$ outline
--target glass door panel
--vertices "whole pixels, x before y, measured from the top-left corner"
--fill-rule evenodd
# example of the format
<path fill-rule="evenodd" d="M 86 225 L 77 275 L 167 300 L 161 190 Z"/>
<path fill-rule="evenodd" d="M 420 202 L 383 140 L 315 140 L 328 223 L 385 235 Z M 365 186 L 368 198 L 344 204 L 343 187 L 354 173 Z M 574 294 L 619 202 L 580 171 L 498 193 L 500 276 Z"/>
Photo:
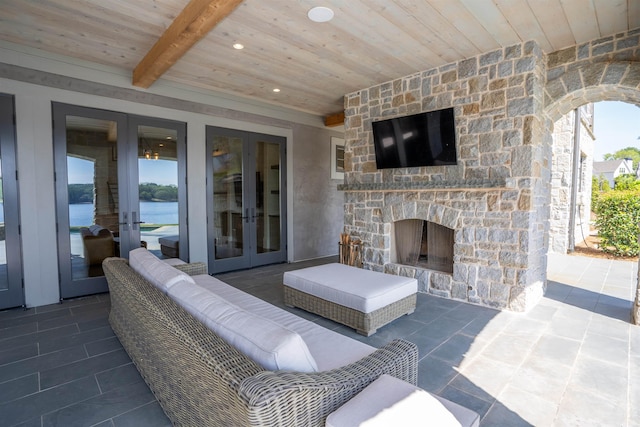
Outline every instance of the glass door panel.
<path fill-rule="evenodd" d="M 281 225 L 280 221 L 281 215 L 281 178 L 280 173 L 281 167 L 280 160 L 281 156 L 279 143 L 275 143 L 258 140 L 255 145 L 256 153 L 256 190 L 255 194 L 256 216 L 256 250 L 258 254 L 272 252 L 281 250 Z"/>
<path fill-rule="evenodd" d="M 121 184 L 123 176 L 119 167 L 127 157 L 120 155 L 124 145 L 123 131 L 126 127 L 126 117 L 122 114 L 54 103 L 54 154 L 56 173 L 56 188 L 59 262 L 61 299 L 108 291 L 101 264 L 105 258 L 120 255 L 120 237 L 129 231 L 121 214 L 122 191 L 127 191 Z"/>
<path fill-rule="evenodd" d="M 219 265 L 227 264 L 231 269 L 248 267 L 247 260 L 244 223 L 248 216 L 248 212 L 244 201 L 243 160 L 246 142 L 243 138 L 230 135 L 218 134 L 213 137 L 211 153 L 213 198 L 212 199 L 213 225 L 214 234 L 213 243 L 213 256 Z"/>
<path fill-rule="evenodd" d="M 0 94 L 0 309 L 24 306 L 24 295 L 22 287 L 22 277 L 21 246 L 19 230 L 19 219 L 16 165 L 14 115 L 14 102 L 12 96 Z"/>
<path fill-rule="evenodd" d="M 136 222 L 140 222 L 139 226 L 140 234 L 140 244 L 160 258 L 180 258 L 180 243 L 178 191 L 178 130 L 155 126 L 137 125 L 138 149 L 138 199 L 140 218 L 134 218 L 134 229 L 138 228 Z M 188 245 L 182 245 L 183 255 Z"/>
<path fill-rule="evenodd" d="M 119 208 L 117 162 L 117 122 L 112 120 L 94 119 L 70 115 L 65 118 L 67 146 L 66 161 L 67 165 L 68 201 L 68 214 L 69 228 L 68 241 L 71 251 L 70 263 L 73 280 L 81 280 L 86 278 L 103 276 L 102 261 L 107 257 L 117 255 L 116 246 L 119 230 L 118 218 Z"/>

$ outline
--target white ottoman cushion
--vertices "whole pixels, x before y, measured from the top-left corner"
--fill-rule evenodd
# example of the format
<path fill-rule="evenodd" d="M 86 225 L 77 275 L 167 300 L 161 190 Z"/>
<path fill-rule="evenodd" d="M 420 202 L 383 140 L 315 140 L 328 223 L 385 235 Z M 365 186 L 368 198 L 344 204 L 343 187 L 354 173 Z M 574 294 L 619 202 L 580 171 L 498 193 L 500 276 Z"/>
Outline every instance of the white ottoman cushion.
<path fill-rule="evenodd" d="M 453 414 L 437 399 L 427 392 L 399 379 L 383 374 L 353 398 L 326 418 L 326 427 L 380 427 L 399 426 L 408 427 L 417 426 L 461 427 L 461 425 Z"/>
<path fill-rule="evenodd" d="M 417 293 L 417 279 L 366 270 L 337 263 L 323 265 L 285 272 L 283 282 L 287 286 L 297 290 L 364 313 L 369 313 Z"/>

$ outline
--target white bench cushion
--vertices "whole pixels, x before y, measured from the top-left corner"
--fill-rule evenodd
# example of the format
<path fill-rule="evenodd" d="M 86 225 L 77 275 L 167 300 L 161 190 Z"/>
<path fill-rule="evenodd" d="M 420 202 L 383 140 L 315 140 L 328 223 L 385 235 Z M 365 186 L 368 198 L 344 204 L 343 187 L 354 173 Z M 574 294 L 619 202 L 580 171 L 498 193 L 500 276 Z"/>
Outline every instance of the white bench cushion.
<path fill-rule="evenodd" d="M 209 275 L 192 276 L 196 283 L 233 304 L 294 331 L 302 337 L 315 361 L 320 372 L 342 367 L 355 362 L 374 352 L 376 348 L 364 343 L 323 327 L 319 325 L 273 305 L 263 300 L 242 291 Z"/>
<path fill-rule="evenodd" d="M 436 397 L 421 389 L 394 377 L 384 374 L 326 418 L 326 427 L 348 427 L 357 426 L 376 427 L 399 426 L 408 427 L 417 426 L 460 427 L 461 423 Z M 459 407 L 470 412 L 467 408 Z"/>
<path fill-rule="evenodd" d="M 181 282 L 170 288 L 168 295 L 187 311 L 239 351 L 266 369 L 271 370 L 284 370 L 300 372 L 314 372 L 318 370 L 316 363 L 306 344 L 300 335 L 284 326 L 234 305 L 209 290 L 194 283 Z"/>
<path fill-rule="evenodd" d="M 129 252 L 129 266 L 151 283 L 167 294 L 170 288 L 183 281 L 187 283 L 195 284 L 194 280 L 187 274 L 175 268 L 159 259 L 155 255 L 144 248 L 137 248 Z"/>
<path fill-rule="evenodd" d="M 413 294 L 417 293 L 417 279 L 366 270 L 337 263 L 332 263 L 286 272 L 284 274 L 283 283 L 287 286 L 334 303 L 365 313 L 370 313 Z"/>

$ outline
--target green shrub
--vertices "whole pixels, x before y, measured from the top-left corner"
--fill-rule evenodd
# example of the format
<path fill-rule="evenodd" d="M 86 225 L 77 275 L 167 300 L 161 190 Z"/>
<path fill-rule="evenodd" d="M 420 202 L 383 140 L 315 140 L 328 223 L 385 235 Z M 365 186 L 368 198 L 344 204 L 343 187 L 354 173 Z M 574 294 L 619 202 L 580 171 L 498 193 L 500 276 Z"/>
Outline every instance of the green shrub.
<path fill-rule="evenodd" d="M 591 199 L 591 210 L 595 213 L 597 213 L 598 202 L 602 194 L 611 191 L 611 189 L 608 180 L 601 173 L 600 177 L 592 176 Z"/>
<path fill-rule="evenodd" d="M 599 202 L 600 196 L 599 181 L 597 177 L 593 176 L 592 178 L 591 197 L 591 210 L 596 213 L 597 208 L 598 200 Z"/>
<path fill-rule="evenodd" d="M 640 180 L 636 179 L 635 175 L 630 174 L 618 175 L 614 180 L 614 190 L 619 191 L 624 191 L 631 190 L 635 191 L 640 190 Z"/>
<path fill-rule="evenodd" d="M 640 246 L 637 241 L 640 233 L 640 191 L 635 191 L 612 191 L 600 195 L 596 205 L 596 225 L 601 242 L 601 249 L 617 256 L 637 256 L 640 252 Z"/>

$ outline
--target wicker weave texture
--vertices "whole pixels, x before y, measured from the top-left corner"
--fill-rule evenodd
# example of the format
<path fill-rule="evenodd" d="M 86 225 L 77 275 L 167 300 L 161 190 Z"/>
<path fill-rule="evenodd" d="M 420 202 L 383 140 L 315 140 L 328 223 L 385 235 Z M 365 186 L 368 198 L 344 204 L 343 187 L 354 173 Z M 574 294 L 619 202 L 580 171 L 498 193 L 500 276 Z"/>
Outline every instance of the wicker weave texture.
<path fill-rule="evenodd" d="M 201 262 L 196 262 L 192 263 L 178 264 L 173 267 L 186 273 L 190 275 L 196 275 L 207 274 L 207 267 L 205 263 Z"/>
<path fill-rule="evenodd" d="M 418 353 L 415 344 L 402 340 L 395 340 L 359 361 L 336 370 L 309 374 L 283 371 L 266 371 L 228 344 L 131 269 L 125 260 L 118 258 L 108 258 L 103 264 L 111 295 L 111 311 L 109 320 L 116 334 L 167 415 L 176 426 L 323 426 L 327 416 L 382 374 L 386 373 L 416 385 Z"/>
<path fill-rule="evenodd" d="M 321 298 L 284 285 L 284 301 L 286 305 L 300 308 L 313 313 L 353 328 L 362 335 L 369 336 L 376 332 L 377 329 L 406 314 L 414 313 L 417 301 L 417 294 L 413 294 L 370 313 L 365 313 Z"/>

